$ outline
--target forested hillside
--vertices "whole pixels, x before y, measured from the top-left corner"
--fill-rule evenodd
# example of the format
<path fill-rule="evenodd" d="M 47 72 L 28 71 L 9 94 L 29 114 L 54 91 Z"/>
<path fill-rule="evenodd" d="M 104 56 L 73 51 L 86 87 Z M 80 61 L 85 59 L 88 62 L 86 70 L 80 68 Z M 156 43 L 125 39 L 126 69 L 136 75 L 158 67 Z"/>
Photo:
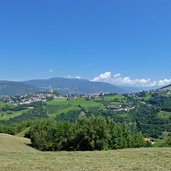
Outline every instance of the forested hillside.
<path fill-rule="evenodd" d="M 71 146 L 71 141 L 75 143 L 78 134 L 76 127 L 80 127 L 83 130 L 87 129 L 82 127 L 77 125 L 80 117 L 84 118 L 88 125 L 91 125 L 93 118 L 103 117 L 103 123 L 97 123 L 97 127 L 92 127 L 97 134 L 96 128 L 100 129 L 100 125 L 104 125 L 103 129 L 108 131 L 109 135 L 104 131 L 104 136 L 108 137 L 104 144 L 100 147 L 94 147 L 94 138 L 86 142 L 90 145 L 85 149 L 91 150 L 100 148 L 101 149 L 109 148 L 110 149 L 114 148 L 109 145 L 110 139 L 112 134 L 108 129 L 104 128 L 109 119 L 114 124 L 125 124 L 130 132 L 124 134 L 129 135 L 122 143 L 125 141 L 125 145 L 115 145 L 119 148 L 134 147 L 131 137 L 138 134 L 141 134 L 145 137 L 150 137 L 154 138 L 164 146 L 168 146 L 170 144 L 171 130 L 171 95 L 169 90 L 161 89 L 159 90 L 121 95 L 113 94 L 109 95 L 83 96 L 58 97 L 52 98 L 48 98 L 47 101 L 41 102 L 36 102 L 24 105 L 14 104 L 10 104 L 2 102 L 0 104 L 1 115 L 0 116 L 0 131 L 5 133 L 16 134 L 23 132 L 22 134 L 31 137 L 34 145 L 37 148 L 43 148 L 37 146 L 35 137 L 43 141 L 38 135 L 39 129 L 41 124 L 42 131 L 45 132 L 43 139 L 49 140 L 46 136 L 48 131 L 53 132 L 52 130 L 58 130 L 59 125 L 61 126 L 61 130 L 62 131 L 62 127 L 69 128 L 72 132 L 65 132 L 69 137 L 63 137 L 64 131 L 61 135 L 61 143 L 66 145 L 63 147 L 51 147 L 51 145 L 47 145 L 43 150 L 52 150 L 56 149 L 61 150 L 68 149 L 78 150 L 79 148 Z M 46 121 L 38 121 L 44 118 L 53 118 L 48 122 L 50 126 L 52 124 L 51 128 L 46 128 Z M 62 141 L 65 139 L 68 143 L 67 145 Z M 120 125 L 118 129 L 122 130 L 122 125 Z M 92 137 L 100 137 L 97 135 L 92 135 Z M 50 139 L 56 139 L 53 135 Z M 122 137 L 122 133 L 117 136 Z M 114 131 L 118 132 L 116 127 Z M 109 125 L 107 127 L 111 129 Z M 34 126 L 37 125 L 37 128 Z"/>

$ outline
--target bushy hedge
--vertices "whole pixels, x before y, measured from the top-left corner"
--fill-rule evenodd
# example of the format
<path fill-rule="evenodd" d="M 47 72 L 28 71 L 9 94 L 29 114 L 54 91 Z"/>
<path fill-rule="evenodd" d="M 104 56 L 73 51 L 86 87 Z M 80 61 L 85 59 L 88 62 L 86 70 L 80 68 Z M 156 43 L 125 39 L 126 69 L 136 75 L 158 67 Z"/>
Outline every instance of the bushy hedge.
<path fill-rule="evenodd" d="M 31 139 L 33 147 L 34 147 L 40 150 L 47 151 L 59 151 L 64 150 L 71 151 L 82 150 L 80 151 L 90 150 L 88 151 L 97 150 L 120 149 L 125 148 L 143 147 L 145 145 L 143 136 L 140 134 L 131 134 L 129 127 L 125 124 L 118 124 L 112 121 L 113 120 L 106 119 L 102 117 L 87 117 L 79 117 L 75 123 L 65 122 L 58 122 L 52 119 L 44 119 L 37 122 L 30 128 L 28 135 Z"/>

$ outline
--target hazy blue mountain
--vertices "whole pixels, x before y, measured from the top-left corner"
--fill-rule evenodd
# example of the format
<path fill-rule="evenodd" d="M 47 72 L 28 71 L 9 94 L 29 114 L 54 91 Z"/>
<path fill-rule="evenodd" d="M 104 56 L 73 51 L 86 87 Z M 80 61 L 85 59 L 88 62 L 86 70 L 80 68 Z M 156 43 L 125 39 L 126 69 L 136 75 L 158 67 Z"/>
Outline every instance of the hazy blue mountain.
<path fill-rule="evenodd" d="M 11 95 L 19 95 L 32 93 L 44 90 L 55 90 L 59 91 L 60 94 L 64 95 L 76 93 L 74 94 L 92 94 L 101 92 L 108 93 L 116 93 L 120 94 L 127 93 L 132 93 L 141 91 L 145 90 L 147 91 L 153 88 L 143 87 L 135 87 L 121 86 L 117 86 L 104 82 L 95 82 L 83 79 L 78 79 L 58 78 L 53 78 L 49 79 L 40 79 L 25 81 L 21 82 L 7 81 L 0 81 L 0 96 Z M 155 89 L 154 86 L 153 89 Z M 171 87 L 171 86 L 167 86 L 170 87 Z"/>
<path fill-rule="evenodd" d="M 118 86 L 125 91 L 127 93 L 134 93 L 144 91 L 154 90 L 160 88 L 158 87 L 145 87 L 131 86 Z"/>
<path fill-rule="evenodd" d="M 57 90 L 63 94 L 73 93 L 84 94 L 89 94 L 101 92 L 108 93 L 118 93 L 120 94 L 125 92 L 120 88 L 114 85 L 108 83 L 100 82 L 94 82 L 82 79 L 76 79 L 58 78 L 50 78 L 52 79 L 36 80 L 24 81 L 25 84 L 39 88 L 43 90 L 48 89 Z"/>
<path fill-rule="evenodd" d="M 13 95 L 20 95 L 28 93 L 32 93 L 38 91 L 38 89 L 30 85 L 19 82 L 7 81 L 0 81 L 0 96 L 4 96 L 8 95 L 12 96 Z"/>

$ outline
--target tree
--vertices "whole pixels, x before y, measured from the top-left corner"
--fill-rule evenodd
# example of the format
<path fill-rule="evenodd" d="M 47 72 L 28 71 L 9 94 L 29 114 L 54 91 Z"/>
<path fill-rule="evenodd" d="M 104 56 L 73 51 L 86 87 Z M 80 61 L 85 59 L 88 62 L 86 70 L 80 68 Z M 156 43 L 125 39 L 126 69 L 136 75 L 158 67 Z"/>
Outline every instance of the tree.
<path fill-rule="evenodd" d="M 94 117 L 80 117 L 77 121 L 75 127 L 75 131 L 74 144 L 76 144 L 75 150 L 104 150 L 109 148 L 108 141 L 108 140 L 110 137 L 109 131 L 106 120 L 102 117 L 96 117 L 92 116 Z"/>

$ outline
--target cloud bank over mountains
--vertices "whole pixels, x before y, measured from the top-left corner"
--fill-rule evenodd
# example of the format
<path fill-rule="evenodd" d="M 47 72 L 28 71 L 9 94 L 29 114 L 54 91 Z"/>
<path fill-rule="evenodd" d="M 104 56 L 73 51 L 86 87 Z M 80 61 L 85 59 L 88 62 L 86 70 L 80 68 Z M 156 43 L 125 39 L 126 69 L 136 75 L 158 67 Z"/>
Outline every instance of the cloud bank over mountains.
<path fill-rule="evenodd" d="M 102 73 L 94 78 L 93 79 L 92 81 L 100 81 L 107 82 L 117 85 L 129 86 L 146 87 L 151 87 L 164 86 L 170 84 L 171 84 L 171 79 L 155 80 L 149 79 L 151 78 L 145 79 L 146 78 L 134 79 L 130 78 L 132 77 L 127 76 L 125 77 L 120 74 L 121 73 L 112 74 L 114 73 L 107 71 L 109 72 L 106 72 Z"/>

